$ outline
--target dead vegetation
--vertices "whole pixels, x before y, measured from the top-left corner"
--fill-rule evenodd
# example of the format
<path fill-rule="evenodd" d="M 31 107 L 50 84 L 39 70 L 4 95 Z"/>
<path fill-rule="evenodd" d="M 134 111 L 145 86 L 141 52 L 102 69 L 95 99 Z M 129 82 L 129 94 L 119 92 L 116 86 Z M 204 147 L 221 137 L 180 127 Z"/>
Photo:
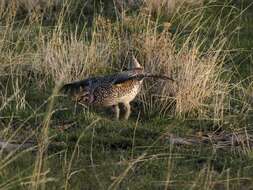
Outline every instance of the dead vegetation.
<path fill-rule="evenodd" d="M 16 14 L 15 12 L 23 11 L 27 12 L 30 16 L 34 13 L 38 13 L 38 14 L 42 12 L 48 8 L 55 6 L 55 7 L 59 7 L 62 3 L 64 1 L 58 0 L 11 0 L 13 1 L 5 0 L 0 0 L 0 13 L 4 14 L 5 11 L 6 13 L 6 9 L 8 9 L 14 13 L 15 14 Z"/>
<path fill-rule="evenodd" d="M 69 129 L 65 137 L 62 131 L 59 138 L 71 140 L 76 143 L 73 152 L 69 153 L 69 147 L 61 151 L 61 171 L 64 175 L 64 183 L 61 187 L 70 188 L 71 177 L 87 169 L 72 168 L 72 163 L 79 159 L 79 149 L 85 152 L 85 159 L 89 158 L 89 166 L 96 177 L 97 163 L 93 162 L 93 148 L 100 153 L 96 148 L 98 141 L 103 147 L 103 151 L 108 151 L 108 144 L 112 147 L 123 146 L 125 142 L 131 149 L 126 161 L 124 157 L 118 158 L 128 166 L 123 168 L 121 173 L 116 169 L 112 176 L 111 187 L 119 187 L 131 171 L 137 168 L 137 164 L 158 158 L 166 158 L 168 169 L 166 183 L 170 185 L 170 177 L 174 160 L 172 151 L 173 145 L 190 146 L 189 152 L 195 150 L 192 146 L 201 147 L 207 145 L 215 151 L 224 150 L 237 150 L 247 156 L 252 150 L 252 136 L 245 119 L 252 108 L 251 100 L 252 86 L 246 88 L 241 84 L 231 82 L 231 71 L 225 65 L 226 56 L 229 56 L 230 51 L 223 51 L 228 39 L 225 37 L 222 29 L 216 28 L 214 37 L 209 43 L 203 36 L 200 31 L 203 26 L 201 22 L 201 15 L 189 16 L 182 14 L 183 26 L 193 25 L 190 33 L 184 34 L 172 30 L 173 23 L 161 21 L 150 13 L 154 11 L 172 14 L 173 10 L 178 10 L 175 1 L 147 1 L 137 6 L 143 7 L 134 15 L 122 14 L 120 19 L 111 20 L 98 14 L 94 16 L 91 28 L 75 26 L 68 26 L 65 22 L 65 9 L 63 9 L 54 26 L 45 26 L 40 19 L 22 23 L 14 18 L 20 6 L 30 12 L 45 6 L 42 1 L 37 0 L 32 3 L 25 1 L 8 9 L 2 9 L 3 21 L 0 36 L 0 114 L 0 119 L 4 120 L 3 124 L 11 128 L 15 122 L 18 127 L 15 133 L 2 131 L 0 145 L 1 152 L 6 148 L 11 151 L 8 155 L 0 154 L 4 158 L 0 165 L 0 177 L 4 176 L 12 160 L 18 160 L 21 156 L 10 150 L 22 149 L 22 143 L 13 143 L 25 126 L 32 128 L 33 132 L 32 137 L 36 138 L 38 147 L 35 158 L 32 162 L 32 171 L 25 183 L 32 189 L 39 189 L 59 177 L 51 178 L 50 167 L 46 164 L 53 157 L 48 153 L 49 145 L 53 144 L 52 139 L 53 121 L 58 122 L 69 117 L 79 125 L 74 130 Z M 175 82 L 168 82 L 157 80 L 150 80 L 145 83 L 141 93 L 136 100 L 137 110 L 132 120 L 136 119 L 136 123 L 115 123 L 104 117 L 85 109 L 69 108 L 66 101 L 57 95 L 58 84 L 83 79 L 90 76 L 112 73 L 125 69 L 130 62 L 132 55 L 135 55 L 148 72 L 155 74 L 163 74 L 174 78 Z M 200 121 L 210 121 L 211 125 L 218 125 L 222 130 L 218 132 L 206 133 L 198 135 L 186 135 L 182 137 L 176 133 L 166 133 L 164 140 L 170 142 L 160 147 L 155 147 L 156 139 L 152 139 L 152 145 L 146 143 L 148 138 L 161 138 L 147 132 L 151 126 L 154 131 L 157 124 L 166 123 L 163 127 L 169 130 L 170 122 L 175 119 L 175 123 L 189 120 L 189 129 L 192 118 L 199 122 L 198 128 L 205 128 Z M 148 117 L 147 126 L 142 132 L 136 133 L 140 116 L 144 124 Z M 195 181 L 189 186 L 199 184 L 199 178 L 206 169 L 206 165 L 203 171 L 198 171 Z M 88 135 L 81 130 L 91 128 L 91 132 L 80 147 L 82 137 Z M 135 141 L 139 134 L 143 147 L 135 147 Z M 157 149 L 158 153 L 146 156 L 152 148 Z M 194 6 L 202 6 L 203 1 L 195 1 Z M 131 126 L 135 128 L 133 133 L 125 133 Z M 151 125 L 153 117 L 162 119 Z M 133 1 L 125 1 L 125 5 L 116 5 L 123 8 Z M 13 184 L 3 183 L 0 186 L 8 188 Z M 25 150 L 20 152 L 30 151 L 29 147 L 23 142 Z M 205 182 L 215 184 L 212 180 L 206 177 Z M 112 133 L 114 125 L 120 126 L 114 129 L 117 133 Z M 107 138 L 111 143 L 102 144 Z M 235 98 L 240 106 L 234 106 Z M 182 126 L 179 123 L 176 130 L 180 130 Z M 118 134 L 122 135 L 121 139 L 117 140 Z M 3 0 L 2 7 L 7 6 Z M 77 135 L 70 134 L 76 130 Z M 230 125 L 222 125 L 228 121 Z M 233 128 L 245 129 L 238 131 Z M 184 5 L 179 1 L 179 7 Z M 115 161 L 109 167 L 115 166 Z M 162 130 L 156 133 L 160 135 Z M 62 101 L 57 104 L 58 99 Z M 96 136 L 97 134 L 106 136 Z"/>
<path fill-rule="evenodd" d="M 200 132 L 195 135 L 180 137 L 174 134 L 168 133 L 164 136 L 164 138 L 174 145 L 200 146 L 203 145 L 212 147 L 215 150 L 222 149 L 227 150 L 231 150 L 237 152 L 239 152 L 245 154 L 249 153 L 252 150 L 253 146 L 253 137 L 252 132 L 246 129 L 241 129 L 233 132 L 222 131 L 218 131 L 210 132 L 205 134 Z"/>
<path fill-rule="evenodd" d="M 146 83 L 143 92 L 140 96 L 142 107 L 145 113 L 157 112 L 163 115 L 174 114 L 184 119 L 186 115 L 197 117 L 222 121 L 224 117 L 224 110 L 229 110 L 229 79 L 221 79 L 221 75 L 226 72 L 223 68 L 223 64 L 226 54 L 220 54 L 226 39 L 214 39 L 214 41 L 220 41 L 217 46 L 208 48 L 205 52 L 201 52 L 201 45 L 203 42 L 196 40 L 199 36 L 190 35 L 181 46 L 180 50 L 176 47 L 177 37 L 169 32 L 169 23 L 164 25 L 164 29 L 158 36 L 156 23 L 152 21 L 150 17 L 141 12 L 137 19 L 131 19 L 127 17 L 122 20 L 123 27 L 133 27 L 138 30 L 132 32 L 130 35 L 122 30 L 121 25 L 112 23 L 108 20 L 101 17 L 94 18 L 94 29 L 91 34 L 92 40 L 80 36 L 76 33 L 71 33 L 66 36 L 61 27 L 63 21 L 59 22 L 59 27 L 54 30 L 50 36 L 42 32 L 35 35 L 37 49 L 31 49 L 27 46 L 22 50 L 24 53 L 17 56 L 16 63 L 12 56 L 16 54 L 16 49 L 9 49 L 9 51 L 3 51 L 4 56 L 12 59 L 11 65 L 25 65 L 29 65 L 40 73 L 53 79 L 54 83 L 61 82 L 68 82 L 82 79 L 88 76 L 104 74 L 107 72 L 116 72 L 126 67 L 128 61 L 134 52 L 147 71 L 154 74 L 163 74 L 174 78 L 176 82 L 153 81 Z M 15 79 L 17 82 L 13 89 L 21 96 L 17 102 L 23 101 L 22 94 L 26 94 L 25 90 L 19 91 L 21 79 Z M 7 42 L 11 40 L 11 36 L 5 35 L 3 41 Z M 11 33 L 15 28 L 10 28 L 7 33 Z M 43 30 L 43 25 L 39 27 Z M 24 43 L 30 44 L 26 40 Z M 140 29 L 144 32 L 139 33 Z"/>

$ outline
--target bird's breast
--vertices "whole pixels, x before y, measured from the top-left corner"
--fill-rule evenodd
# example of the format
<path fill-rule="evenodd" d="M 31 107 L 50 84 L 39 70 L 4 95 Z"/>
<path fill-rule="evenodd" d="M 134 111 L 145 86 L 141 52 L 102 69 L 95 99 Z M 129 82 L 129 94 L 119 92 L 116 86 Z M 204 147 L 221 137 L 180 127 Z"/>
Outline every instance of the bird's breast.
<path fill-rule="evenodd" d="M 110 106 L 115 105 L 119 103 L 130 102 L 134 99 L 139 92 L 140 91 L 140 87 L 142 83 L 141 81 L 134 80 L 130 80 L 122 83 L 110 85 L 104 85 L 97 88 L 96 89 L 93 94 L 94 94 L 94 100 L 92 103 L 93 105 L 102 106 Z"/>
<path fill-rule="evenodd" d="M 118 101 L 119 103 L 130 102 L 134 99 L 139 92 L 140 91 L 141 83 L 140 81 L 130 81 L 126 82 L 120 86 L 118 92 L 119 92 L 118 95 Z"/>

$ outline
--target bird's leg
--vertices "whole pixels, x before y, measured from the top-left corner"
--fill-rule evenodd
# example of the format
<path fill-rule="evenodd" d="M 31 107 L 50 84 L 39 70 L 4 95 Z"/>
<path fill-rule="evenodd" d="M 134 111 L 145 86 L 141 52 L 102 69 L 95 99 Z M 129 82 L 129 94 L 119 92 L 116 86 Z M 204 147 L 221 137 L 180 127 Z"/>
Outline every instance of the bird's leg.
<path fill-rule="evenodd" d="M 115 117 L 118 121 L 120 112 L 119 106 L 120 105 L 113 105 L 113 109 L 115 116 Z"/>
<path fill-rule="evenodd" d="M 126 103 L 123 103 L 126 109 L 124 117 L 125 120 L 129 120 L 128 119 L 131 113 L 131 109 L 130 104 L 129 102 L 124 102 Z"/>

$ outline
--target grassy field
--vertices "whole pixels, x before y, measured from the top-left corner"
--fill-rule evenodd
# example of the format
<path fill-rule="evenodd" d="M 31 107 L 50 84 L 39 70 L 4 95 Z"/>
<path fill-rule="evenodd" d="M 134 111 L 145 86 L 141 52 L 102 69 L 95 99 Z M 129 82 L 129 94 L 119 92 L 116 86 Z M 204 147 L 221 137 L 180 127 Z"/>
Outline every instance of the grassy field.
<path fill-rule="evenodd" d="M 201 190 L 212 189 L 252 189 L 253 183 L 253 74 L 253 3 L 249 0 L 178 1 L 178 4 L 173 5 L 150 0 L 145 3 L 127 4 L 122 5 L 119 1 L 92 1 L 71 0 L 49 5 L 41 4 L 34 6 L 15 3 L 1 4 L 0 17 L 0 190 L 13 189 L 137 189 L 197 189 Z M 61 85 L 67 82 L 83 79 L 87 77 L 118 72 L 124 70 L 130 64 L 132 55 L 135 55 L 146 70 L 155 74 L 163 74 L 173 77 L 176 83 L 158 80 L 146 80 L 140 93 L 132 104 L 133 112 L 128 121 L 114 120 L 109 109 L 86 108 L 72 101 L 58 92 Z"/>

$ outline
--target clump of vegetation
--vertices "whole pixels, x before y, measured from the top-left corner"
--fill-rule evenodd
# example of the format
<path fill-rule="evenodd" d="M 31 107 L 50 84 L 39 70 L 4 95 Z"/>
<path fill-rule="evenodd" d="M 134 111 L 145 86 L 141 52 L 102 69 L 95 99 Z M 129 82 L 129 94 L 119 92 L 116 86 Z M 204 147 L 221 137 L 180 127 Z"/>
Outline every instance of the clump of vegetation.
<path fill-rule="evenodd" d="M 164 115 L 173 109 L 176 115 L 184 117 L 187 115 L 194 115 L 201 118 L 211 118 L 219 120 L 223 118 L 224 110 L 229 108 L 229 83 L 228 85 L 229 78 L 223 79 L 221 76 L 226 72 L 223 67 L 224 60 L 226 55 L 225 54 L 221 55 L 222 48 L 225 41 L 220 41 L 221 43 L 217 45 L 217 49 L 211 47 L 202 52 L 200 46 L 201 42 L 195 41 L 193 36 L 188 37 L 180 49 L 176 48 L 177 36 L 173 36 L 165 30 L 157 36 L 156 31 L 150 31 L 142 36 L 137 37 L 133 46 L 138 48 L 138 53 L 142 55 L 145 68 L 152 73 L 158 73 L 168 75 L 175 79 L 173 83 L 161 81 L 155 82 L 155 86 L 150 83 L 146 84 L 146 92 L 142 94 L 144 104 L 149 112 L 154 111 Z"/>

